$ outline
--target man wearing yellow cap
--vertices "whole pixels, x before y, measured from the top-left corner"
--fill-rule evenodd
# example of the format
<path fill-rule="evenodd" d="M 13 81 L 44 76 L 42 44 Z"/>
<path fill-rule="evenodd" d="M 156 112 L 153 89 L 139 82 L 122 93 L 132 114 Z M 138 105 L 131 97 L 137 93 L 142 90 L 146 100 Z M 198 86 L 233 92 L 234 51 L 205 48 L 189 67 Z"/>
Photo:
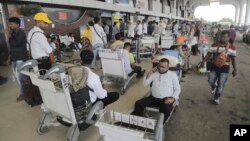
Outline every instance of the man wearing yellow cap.
<path fill-rule="evenodd" d="M 52 23 L 52 21 L 48 18 L 47 14 L 43 12 L 38 12 L 34 17 L 35 22 L 35 26 L 31 29 L 28 35 L 28 41 L 30 45 L 31 55 L 32 58 L 37 60 L 38 62 L 38 68 L 41 70 L 47 70 L 51 68 L 51 64 L 54 62 L 54 58 L 53 51 L 49 44 L 45 35 L 44 36 L 44 31 L 48 26 L 48 25 Z M 46 71 L 42 71 L 41 74 L 44 74 L 45 72 Z"/>

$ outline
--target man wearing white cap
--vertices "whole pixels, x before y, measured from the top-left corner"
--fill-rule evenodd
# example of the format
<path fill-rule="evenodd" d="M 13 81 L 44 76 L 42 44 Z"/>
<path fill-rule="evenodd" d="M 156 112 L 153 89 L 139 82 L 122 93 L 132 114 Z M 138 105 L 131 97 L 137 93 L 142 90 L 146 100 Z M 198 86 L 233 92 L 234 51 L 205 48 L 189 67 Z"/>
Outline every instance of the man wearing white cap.
<path fill-rule="evenodd" d="M 51 68 L 51 64 L 54 62 L 54 58 L 53 51 L 49 44 L 45 35 L 44 36 L 44 31 L 48 26 L 48 25 L 52 23 L 52 21 L 48 18 L 47 14 L 43 12 L 38 12 L 34 17 L 35 22 L 35 26 L 31 29 L 28 35 L 28 43 L 30 44 L 30 48 L 31 56 L 32 58 L 37 60 L 38 62 L 38 66 L 39 70 L 47 70 Z M 39 73 L 44 75 L 45 71 L 43 71 Z"/>

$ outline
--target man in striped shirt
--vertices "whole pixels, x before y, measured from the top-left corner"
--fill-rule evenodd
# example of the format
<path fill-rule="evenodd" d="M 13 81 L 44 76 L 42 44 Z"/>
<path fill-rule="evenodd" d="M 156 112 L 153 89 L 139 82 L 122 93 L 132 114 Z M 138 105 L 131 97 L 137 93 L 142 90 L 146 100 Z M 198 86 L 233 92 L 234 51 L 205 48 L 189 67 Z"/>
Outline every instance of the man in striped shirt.
<path fill-rule="evenodd" d="M 236 65 L 236 59 L 235 61 L 236 55 L 236 47 L 232 44 L 229 43 L 229 32 L 227 31 L 222 31 L 221 35 L 221 39 L 220 42 L 212 44 L 212 45 L 209 51 L 204 60 L 205 61 L 212 55 L 214 55 L 214 60 L 215 58 L 215 57 L 224 51 L 228 52 L 227 53 L 227 58 L 225 64 L 221 67 L 219 67 L 214 64 L 212 64 L 211 69 L 209 76 L 208 81 L 212 89 L 212 93 L 214 97 L 214 100 L 215 104 L 220 104 L 220 103 L 219 99 L 222 93 L 227 80 L 229 75 L 230 69 L 230 62 L 232 62 L 233 69 L 232 73 L 233 77 L 236 76 L 237 72 Z"/>

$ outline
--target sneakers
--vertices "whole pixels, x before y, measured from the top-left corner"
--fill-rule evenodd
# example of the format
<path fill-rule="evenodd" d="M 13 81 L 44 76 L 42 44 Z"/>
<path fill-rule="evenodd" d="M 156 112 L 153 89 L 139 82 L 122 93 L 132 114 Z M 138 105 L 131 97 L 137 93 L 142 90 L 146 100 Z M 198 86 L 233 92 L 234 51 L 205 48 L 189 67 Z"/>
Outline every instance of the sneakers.
<path fill-rule="evenodd" d="M 220 101 L 218 97 L 217 99 L 214 99 L 214 101 L 216 105 L 220 105 Z"/>
<path fill-rule="evenodd" d="M 0 85 L 1 85 L 5 84 L 8 80 L 9 79 L 1 76 L 0 77 Z"/>
<path fill-rule="evenodd" d="M 143 77 L 145 73 L 145 70 L 141 71 L 138 75 L 137 73 L 137 78 Z"/>
<path fill-rule="evenodd" d="M 16 100 L 16 102 L 20 102 L 20 101 L 24 100 L 24 96 L 23 95 L 19 95 L 19 96 Z"/>

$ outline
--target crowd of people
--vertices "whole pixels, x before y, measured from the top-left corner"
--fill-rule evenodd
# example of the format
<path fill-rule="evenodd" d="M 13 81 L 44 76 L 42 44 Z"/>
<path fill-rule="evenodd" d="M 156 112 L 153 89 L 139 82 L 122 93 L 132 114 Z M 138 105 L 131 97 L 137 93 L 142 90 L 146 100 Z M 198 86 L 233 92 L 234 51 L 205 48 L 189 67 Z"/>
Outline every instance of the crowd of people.
<path fill-rule="evenodd" d="M 105 21 L 102 23 L 99 17 L 95 17 L 93 20 L 89 21 L 83 34 L 80 46 L 75 41 L 73 33 L 69 34 L 69 47 L 79 51 L 82 65 L 88 67 L 88 86 L 94 89 L 94 92 L 90 92 L 91 102 L 93 103 L 99 100 L 103 101 L 105 106 L 120 99 L 118 92 L 107 92 L 102 86 L 98 75 L 93 72 L 96 67 L 96 63 L 99 49 L 108 48 L 115 50 L 122 50 L 122 56 L 124 60 L 125 71 L 128 76 L 136 73 L 138 78 L 143 77 L 143 84 L 152 86 L 151 95 L 135 102 L 135 108 L 132 114 L 142 116 L 145 107 L 159 107 L 161 113 L 164 113 L 166 120 L 170 113 L 174 102 L 178 101 L 181 91 L 178 76 L 169 70 L 172 59 L 164 58 L 158 59 L 158 64 L 151 69 L 145 76 L 145 71 L 142 67 L 135 63 L 134 56 L 130 51 L 131 47 L 131 43 L 123 41 L 125 38 L 134 37 L 140 38 L 144 35 L 150 35 L 159 34 L 164 37 L 169 24 L 162 20 L 158 23 L 154 21 L 147 22 L 147 20 L 137 21 L 136 26 L 130 22 L 127 24 L 120 18 L 118 27 L 118 22 L 114 22 L 111 36 L 109 33 L 109 27 Z M 16 101 L 21 101 L 25 98 L 23 88 L 24 81 L 23 76 L 18 70 L 19 65 L 30 58 L 34 59 L 38 61 L 38 67 L 41 75 L 45 74 L 46 70 L 50 69 L 55 60 L 55 55 L 58 62 L 61 62 L 63 53 L 61 49 L 62 43 L 57 35 L 44 36 L 44 31 L 52 22 L 48 17 L 46 13 L 40 12 L 34 16 L 35 23 L 34 27 L 30 30 L 27 36 L 20 28 L 20 19 L 16 17 L 9 18 L 9 28 L 10 58 L 14 75 L 19 85 L 19 95 Z M 211 67 L 208 81 L 211 87 L 212 92 L 215 104 L 220 104 L 219 98 L 221 97 L 229 74 L 229 63 L 232 62 L 233 68 L 233 76 L 236 76 L 237 72 L 235 59 L 236 55 L 236 49 L 234 42 L 236 36 L 231 25 L 231 29 L 222 31 L 218 29 L 217 33 L 209 52 L 202 63 L 213 56 L 214 62 Z M 189 68 L 189 64 L 190 50 L 194 56 L 197 55 L 199 38 L 201 34 L 207 34 L 206 27 L 199 22 L 195 23 L 187 22 L 180 22 L 174 21 L 172 25 L 172 34 L 174 42 L 170 49 L 178 51 L 183 63 L 181 67 L 186 74 Z M 109 39 L 114 41 L 110 46 L 108 43 Z M 193 38 L 196 38 L 196 42 L 192 43 Z M 27 51 L 27 42 L 29 45 L 29 51 Z M 192 44 L 191 49 L 186 45 Z M 220 64 L 216 63 L 216 59 Z"/>

